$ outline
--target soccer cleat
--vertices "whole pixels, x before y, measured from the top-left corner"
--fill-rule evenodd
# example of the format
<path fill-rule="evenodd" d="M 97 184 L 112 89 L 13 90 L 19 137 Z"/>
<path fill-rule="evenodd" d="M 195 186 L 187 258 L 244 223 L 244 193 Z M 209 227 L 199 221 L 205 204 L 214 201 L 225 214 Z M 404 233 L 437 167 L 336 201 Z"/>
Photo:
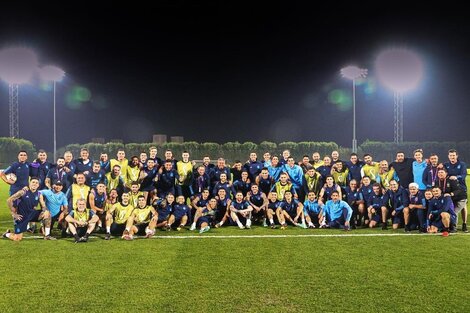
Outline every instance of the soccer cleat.
<path fill-rule="evenodd" d="M 281 226 L 281 230 L 285 230 L 287 228 L 287 224 L 282 224 Z"/>
<path fill-rule="evenodd" d="M 383 223 L 382 226 L 382 230 L 388 230 L 387 223 Z"/>
<path fill-rule="evenodd" d="M 240 227 L 239 225 L 239 229 L 245 229 L 245 226 L 241 225 Z"/>
<path fill-rule="evenodd" d="M 468 233 L 467 225 L 468 224 L 464 223 L 462 225 L 462 231 L 466 233 Z"/>
<path fill-rule="evenodd" d="M 105 238 L 103 239 L 108 240 L 112 239 L 111 238 L 111 237 L 110 233 L 106 233 Z"/>
<path fill-rule="evenodd" d="M 196 229 L 196 225 L 194 224 L 192 224 L 190 228 L 190 231 L 194 231 Z"/>
<path fill-rule="evenodd" d="M 79 241 L 80 242 L 88 242 L 88 237 L 86 236 L 84 236 L 80 238 Z"/>
<path fill-rule="evenodd" d="M 276 229 L 276 225 L 273 223 L 271 224 L 270 225 L 271 229 Z"/>
<path fill-rule="evenodd" d="M 405 225 L 405 232 L 409 233 L 410 231 L 411 233 L 411 229 L 409 225 Z"/>
<path fill-rule="evenodd" d="M 251 219 L 247 219 L 246 224 L 246 228 L 249 229 L 251 228 Z"/>
<path fill-rule="evenodd" d="M 210 230 L 210 226 L 205 226 L 204 228 L 200 229 L 199 233 L 201 234 L 205 232 L 208 232 Z"/>
<path fill-rule="evenodd" d="M 5 231 L 2 235 L 2 237 L 8 239 L 7 234 L 11 233 L 10 229 L 7 229 L 6 232 Z"/>
<path fill-rule="evenodd" d="M 52 235 L 48 235 L 44 237 L 44 240 L 58 240 L 56 238 L 51 236 Z"/>
<path fill-rule="evenodd" d="M 315 225 L 313 224 L 311 224 L 307 227 L 310 229 L 315 229 Z"/>
<path fill-rule="evenodd" d="M 350 226 L 344 226 L 344 231 L 350 231 Z"/>
<path fill-rule="evenodd" d="M 166 228 L 167 231 L 171 231 L 171 225 L 167 225 Z"/>
<path fill-rule="evenodd" d="M 449 232 L 447 231 L 443 231 L 442 234 L 443 237 L 448 237 L 449 236 Z"/>

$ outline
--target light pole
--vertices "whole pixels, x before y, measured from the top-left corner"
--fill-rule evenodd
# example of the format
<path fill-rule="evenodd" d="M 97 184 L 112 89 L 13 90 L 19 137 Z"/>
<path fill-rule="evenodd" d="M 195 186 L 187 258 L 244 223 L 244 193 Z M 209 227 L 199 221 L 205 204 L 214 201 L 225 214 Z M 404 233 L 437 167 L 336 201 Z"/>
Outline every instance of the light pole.
<path fill-rule="evenodd" d="M 57 159 L 57 153 L 56 118 L 56 82 L 60 82 L 65 76 L 65 72 L 60 68 L 56 66 L 49 65 L 45 66 L 41 69 L 41 76 L 44 80 L 53 82 L 53 115 L 54 141 L 53 139 L 54 147 L 54 161 L 58 160 Z"/>
<path fill-rule="evenodd" d="M 353 153 L 357 153 L 357 148 L 356 127 L 356 120 L 355 97 L 355 83 L 356 79 L 360 78 L 364 78 L 368 75 L 368 70 L 366 69 L 361 69 L 356 66 L 348 66 L 346 67 L 341 69 L 340 73 L 341 73 L 342 77 L 352 80 L 353 108 L 353 132 L 352 147 L 352 151 Z"/>
<path fill-rule="evenodd" d="M 376 71 L 379 79 L 383 84 L 394 92 L 394 143 L 403 143 L 403 93 L 417 87 L 423 75 L 423 63 L 417 54 L 407 49 L 401 48 L 394 48 L 382 51 L 378 56 L 375 62 Z"/>
<path fill-rule="evenodd" d="M 9 87 L 9 119 L 10 137 L 15 138 L 19 138 L 19 107 L 18 103 L 19 85 L 29 82 L 37 68 L 38 61 L 35 52 L 27 48 L 21 47 L 8 47 L 10 48 L 5 48 L 0 51 L 0 78 L 8 83 Z"/>

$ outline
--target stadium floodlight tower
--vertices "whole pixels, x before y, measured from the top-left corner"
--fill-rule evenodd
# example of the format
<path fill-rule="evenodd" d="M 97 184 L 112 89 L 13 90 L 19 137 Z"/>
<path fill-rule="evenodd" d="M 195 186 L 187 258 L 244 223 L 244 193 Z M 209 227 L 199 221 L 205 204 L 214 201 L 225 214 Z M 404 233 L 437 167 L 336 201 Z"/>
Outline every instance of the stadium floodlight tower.
<path fill-rule="evenodd" d="M 403 48 L 393 48 L 382 51 L 378 56 L 375 62 L 376 71 L 379 79 L 383 84 L 394 92 L 394 143 L 403 143 L 403 93 L 417 87 L 423 76 L 423 63 L 417 54 L 410 50 Z"/>
<path fill-rule="evenodd" d="M 54 160 L 57 160 L 57 143 L 56 120 L 56 82 L 61 82 L 65 75 L 65 72 L 60 68 L 56 66 L 48 65 L 41 68 L 40 72 L 42 80 L 49 81 L 53 81 L 53 120 L 54 136 L 53 140 L 54 148 Z"/>
<path fill-rule="evenodd" d="M 19 137 L 19 110 L 18 101 L 19 85 L 29 82 L 37 69 L 38 61 L 35 52 L 30 49 L 22 47 L 10 47 L 0 50 L 0 78 L 9 84 L 9 115 L 10 137 L 17 138 Z"/>
<path fill-rule="evenodd" d="M 340 72 L 341 76 L 348 79 L 352 80 L 353 106 L 353 132 L 352 147 L 352 151 L 353 153 L 357 153 L 357 148 L 356 127 L 356 121 L 355 88 L 355 83 L 356 79 L 360 78 L 364 78 L 368 75 L 368 70 L 366 69 L 362 69 L 356 66 L 348 66 L 346 67 L 341 69 Z"/>

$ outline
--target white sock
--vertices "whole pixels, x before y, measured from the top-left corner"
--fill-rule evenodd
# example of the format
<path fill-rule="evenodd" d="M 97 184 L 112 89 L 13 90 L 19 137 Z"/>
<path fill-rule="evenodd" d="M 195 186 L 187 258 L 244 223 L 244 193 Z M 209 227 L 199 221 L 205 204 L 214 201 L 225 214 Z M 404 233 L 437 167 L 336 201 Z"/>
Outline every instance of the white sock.
<path fill-rule="evenodd" d="M 224 221 L 220 221 L 222 222 L 219 222 L 219 226 L 222 226 L 224 223 Z"/>
<path fill-rule="evenodd" d="M 12 236 L 12 233 L 9 233 L 5 234 L 6 237 L 9 238 Z"/>
<path fill-rule="evenodd" d="M 50 227 L 45 227 L 45 236 L 49 236 L 50 234 Z"/>
<path fill-rule="evenodd" d="M 106 226 L 106 232 L 109 233 L 110 233 L 110 226 Z"/>
<path fill-rule="evenodd" d="M 192 227 L 196 227 L 196 223 L 194 221 L 191 226 Z"/>
<path fill-rule="evenodd" d="M 239 227 L 245 227 L 243 225 L 239 220 L 238 218 L 236 221 L 236 222 Z"/>
<path fill-rule="evenodd" d="M 270 224 L 274 224 L 274 220 L 273 219 L 269 219 L 270 223 Z"/>

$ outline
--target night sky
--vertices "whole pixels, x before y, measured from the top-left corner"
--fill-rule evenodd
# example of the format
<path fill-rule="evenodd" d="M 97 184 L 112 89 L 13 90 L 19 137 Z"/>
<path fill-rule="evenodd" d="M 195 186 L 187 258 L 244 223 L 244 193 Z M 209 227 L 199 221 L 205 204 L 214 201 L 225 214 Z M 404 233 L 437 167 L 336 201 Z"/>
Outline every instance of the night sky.
<path fill-rule="evenodd" d="M 381 85 L 374 73 L 374 62 L 381 49 L 392 47 L 406 47 L 419 54 L 425 64 L 425 75 L 418 88 L 404 95 L 404 141 L 455 140 L 468 140 L 470 112 L 468 106 L 469 85 L 466 81 L 470 64 L 468 53 L 470 30 L 468 19 L 459 8 L 419 13 L 410 12 L 409 8 L 390 11 L 374 8 L 375 13 L 365 11 L 364 4 L 359 8 L 307 7 L 281 2 L 260 7 L 222 2 L 191 4 L 180 1 L 162 1 L 157 5 L 141 4 L 130 7 L 111 5 L 100 7 L 79 2 L 71 9 L 50 6 L 2 8 L 0 19 L 0 48 L 16 43 L 35 49 L 41 64 L 56 64 L 67 72 L 66 79 L 57 85 L 58 145 L 89 142 L 92 137 L 116 138 L 129 142 L 150 142 L 153 134 L 160 133 L 200 142 L 253 141 L 334 141 L 344 146 L 350 146 L 352 135 L 351 82 L 339 76 L 339 69 L 351 63 L 370 70 L 368 79 L 357 86 L 356 99 L 358 120 L 357 135 L 359 143 L 367 139 L 393 141 L 393 93 Z M 33 80 L 31 85 L 20 86 L 20 137 L 31 140 L 37 147 L 52 150 L 53 131 L 52 92 L 43 84 Z M 8 136 L 8 85 L 4 81 L 0 85 L 0 136 Z M 84 91 L 80 102 L 76 99 L 77 87 L 86 88 L 90 93 L 89 101 Z M 342 93 L 347 97 L 340 103 L 334 103 L 337 95 Z"/>

